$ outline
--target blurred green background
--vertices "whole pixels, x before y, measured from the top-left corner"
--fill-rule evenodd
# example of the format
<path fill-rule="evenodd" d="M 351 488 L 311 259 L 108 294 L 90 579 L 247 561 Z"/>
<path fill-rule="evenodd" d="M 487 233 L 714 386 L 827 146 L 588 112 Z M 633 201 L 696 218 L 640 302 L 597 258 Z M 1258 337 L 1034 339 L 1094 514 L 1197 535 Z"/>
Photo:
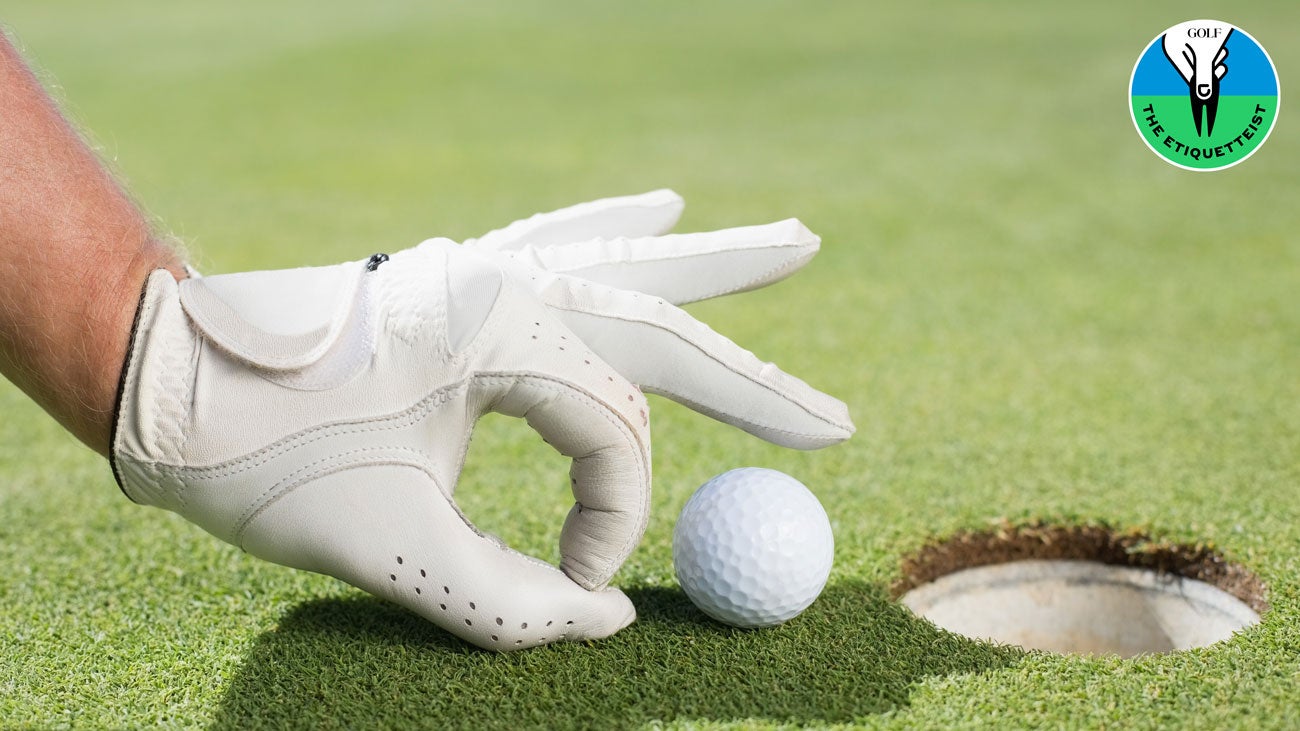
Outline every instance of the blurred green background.
<path fill-rule="evenodd" d="M 525 3 L 95 2 L 11 2 L 0 16 L 66 107 L 164 227 L 180 237 L 206 273 L 323 264 L 405 247 L 432 235 L 468 238 L 524 215 L 591 198 L 672 186 L 689 202 L 680 230 L 704 230 L 797 216 L 824 238 L 821 255 L 800 275 L 769 289 L 690 307 L 713 328 L 849 403 L 859 430 L 849 444 L 814 453 L 788 452 L 654 398 L 655 493 L 649 532 L 616 581 L 637 600 L 643 620 L 609 641 L 498 656 L 472 650 L 409 615 L 330 580 L 260 563 L 169 514 L 133 506 L 118 493 L 106 467 L 6 383 L 0 395 L 0 727 L 687 727 L 850 724 L 867 726 L 1284 727 L 1292 723 L 1300 671 L 1300 457 L 1300 239 L 1296 236 L 1297 139 L 1287 95 L 1299 61 L 1296 3 L 905 3 L 805 2 Z M 1213 648 L 1129 661 L 1028 654 L 958 639 L 910 616 L 886 597 L 902 557 L 934 538 L 1008 519 L 1137 526 L 1169 540 L 1210 543 L 1266 580 L 1272 607 L 1261 625 Z M 695 487 L 718 471 L 749 464 L 779 468 L 805 481 L 823 500 L 837 532 L 837 563 L 825 596 L 799 620 L 767 633 L 729 631 L 701 619 L 676 590 L 669 545 L 675 515 Z M 1271 53 L 1283 85 L 1279 124 L 1257 155 L 1228 171 L 1200 175 L 1172 168 L 1145 148 L 1128 115 L 1128 74 L 1147 43 L 1169 25 L 1202 15 L 1248 29 Z M 568 498 L 565 465 L 519 423 L 488 418 L 477 435 L 459 499 L 469 516 L 526 551 L 552 560 Z"/>

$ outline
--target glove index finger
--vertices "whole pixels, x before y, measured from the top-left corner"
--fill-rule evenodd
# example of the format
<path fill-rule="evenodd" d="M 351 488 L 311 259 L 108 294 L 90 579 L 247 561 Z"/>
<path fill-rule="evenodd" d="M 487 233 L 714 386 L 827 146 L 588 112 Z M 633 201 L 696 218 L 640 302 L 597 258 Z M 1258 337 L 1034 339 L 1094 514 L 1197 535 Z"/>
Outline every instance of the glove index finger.
<path fill-rule="evenodd" d="M 501 229 L 494 230 L 473 241 L 473 245 L 486 250 L 513 251 L 525 246 L 547 246 L 599 238 L 656 236 L 666 233 L 676 224 L 684 208 L 684 200 L 672 190 L 661 189 L 637 195 L 606 198 L 582 203 L 518 220 Z"/>

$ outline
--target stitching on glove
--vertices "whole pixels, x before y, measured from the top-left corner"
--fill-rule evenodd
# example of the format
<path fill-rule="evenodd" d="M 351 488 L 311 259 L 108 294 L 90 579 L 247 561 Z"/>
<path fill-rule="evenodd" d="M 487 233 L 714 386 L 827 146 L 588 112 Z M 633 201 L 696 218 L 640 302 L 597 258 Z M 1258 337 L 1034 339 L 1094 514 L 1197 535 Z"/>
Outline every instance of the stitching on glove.
<path fill-rule="evenodd" d="M 376 466 L 394 466 L 411 468 L 423 473 L 436 487 L 454 513 L 473 534 L 487 541 L 497 549 L 542 568 L 557 572 L 557 567 L 536 557 L 518 551 L 506 544 L 499 538 L 478 528 L 444 490 L 438 480 L 436 471 L 424 455 L 414 450 L 403 448 L 387 448 L 377 447 L 358 449 L 318 461 L 325 462 L 335 458 L 340 460 L 365 452 L 383 452 L 388 450 L 415 455 L 414 459 L 403 459 L 399 456 L 377 459 L 342 463 L 305 476 L 286 485 L 276 494 L 270 497 L 238 526 L 231 543 L 242 548 L 244 535 L 262 513 L 280 500 L 299 488 L 320 478 L 348 470 Z M 276 484 L 286 483 L 288 477 Z"/>
<path fill-rule="evenodd" d="M 157 468 L 190 475 L 195 479 L 203 480 L 229 477 L 260 466 L 299 447 L 305 446 L 325 438 L 341 435 L 400 429 L 408 427 L 426 416 L 432 410 L 450 400 L 455 392 L 468 386 L 468 381 L 462 381 L 434 391 L 407 408 L 395 413 L 367 419 L 340 421 L 323 424 L 286 436 L 254 452 L 215 465 L 196 467 L 158 463 Z"/>
<path fill-rule="evenodd" d="M 839 438 L 784 429 L 756 422 L 728 413 L 726 417 L 726 422 L 740 422 L 758 429 L 780 433 L 805 438 L 813 441 L 834 444 L 840 442 Z M 715 409 L 693 401 L 678 394 L 673 394 L 671 398 L 700 413 L 718 418 L 723 414 Z M 826 423 L 832 426 L 837 426 L 832 422 L 822 419 Z"/>
<path fill-rule="evenodd" d="M 179 383 L 185 384 L 185 389 L 173 389 L 173 393 L 184 393 L 185 397 L 176 399 L 176 407 L 180 413 L 174 416 L 173 424 L 183 424 L 189 421 L 193 405 L 193 390 L 189 387 L 194 381 L 194 374 L 197 367 L 203 341 L 191 333 L 186 333 L 198 347 L 191 348 L 185 355 L 183 365 L 184 371 L 179 377 Z M 175 443 L 175 456 L 178 461 L 182 459 L 185 454 L 192 430 L 178 429 L 178 439 Z M 167 369 L 171 374 L 171 380 L 176 383 L 177 375 L 173 369 Z M 183 351 L 169 348 L 168 350 L 178 354 Z M 181 494 L 182 504 L 184 504 L 184 495 Z"/>
<path fill-rule="evenodd" d="M 468 398 L 463 402 L 464 410 L 464 420 L 468 427 L 461 438 L 460 443 L 455 459 L 455 463 L 449 466 L 452 474 L 459 476 L 467 459 L 474 433 L 482 416 L 473 416 Z M 459 485 L 454 484 L 445 487 L 444 491 L 448 500 L 454 502 L 454 492 Z"/>
<path fill-rule="evenodd" d="M 595 266 L 626 264 L 639 264 L 663 262 L 679 262 L 691 259 L 743 251 L 760 251 L 802 247 L 806 244 L 794 242 L 776 242 L 754 247 L 720 246 L 706 250 L 695 250 L 671 256 L 666 255 L 652 256 L 640 259 L 627 257 L 607 257 L 575 264 L 570 268 L 558 268 L 542 265 L 544 269 L 557 274 L 566 274 Z M 555 244 L 535 250 L 539 255 L 551 250 L 562 250 L 568 248 L 581 250 L 593 242 L 579 242 L 570 244 Z M 626 237 L 620 237 L 613 239 L 597 239 L 603 243 L 612 244 L 620 242 L 629 242 L 636 239 Z M 518 252 L 501 252 L 513 255 Z"/>
<path fill-rule="evenodd" d="M 680 262 L 695 258 L 752 250 L 798 249 L 805 244 L 793 242 L 784 242 L 751 249 L 721 247 L 707 251 L 692 252 L 677 256 L 662 256 L 643 259 L 629 259 L 614 257 L 574 265 L 570 268 L 560 268 L 542 264 L 542 268 L 551 272 L 579 278 L 586 278 L 574 273 L 596 266 L 624 264 L 639 264 L 661 262 Z M 802 258 L 810 259 L 817 254 L 816 248 L 805 257 L 797 257 L 791 258 L 760 272 L 753 277 L 732 287 L 711 290 L 694 297 L 693 301 L 699 301 L 746 290 L 775 273 L 791 266 Z M 583 244 L 558 244 L 536 250 L 539 256 L 548 249 L 560 249 L 579 246 Z M 625 236 L 611 241 L 630 241 Z"/>
<path fill-rule="evenodd" d="M 604 319 L 613 319 L 647 325 L 671 334 L 700 352 L 729 371 L 776 395 L 800 408 L 811 417 L 836 428 L 843 428 L 830 419 L 819 414 L 803 401 L 784 393 L 744 372 L 736 369 L 729 364 L 713 355 L 708 349 L 701 346 L 678 330 L 655 321 L 601 312 L 579 306 L 551 305 L 552 309 L 589 315 Z M 765 425 L 739 418 L 728 414 L 728 418 L 786 434 L 823 439 L 817 435 L 798 432 Z M 699 411 L 698 405 L 674 393 L 670 397 Z M 668 393 L 651 388 L 649 392 L 667 396 Z M 720 413 L 715 410 L 707 410 L 700 412 L 713 414 Z"/>
<path fill-rule="evenodd" d="M 386 464 L 389 460 L 371 461 L 364 460 L 353 462 L 351 458 L 370 452 L 392 453 L 397 452 L 414 455 L 415 461 L 437 486 L 438 480 L 431 469 L 426 469 L 427 457 L 413 449 L 398 447 L 366 447 L 328 456 L 303 466 L 283 478 L 260 494 L 249 506 L 232 527 L 232 542 L 242 548 L 243 535 L 251 521 L 271 505 L 297 488 L 320 477 L 343 470 L 364 466 Z M 316 470 L 319 466 L 331 462 L 339 463 L 328 469 Z M 393 463 L 409 464 L 401 461 Z"/>
<path fill-rule="evenodd" d="M 713 298 L 749 289 L 753 285 L 767 278 L 772 274 L 788 267 L 798 260 L 797 256 L 795 259 L 788 260 L 761 272 L 748 280 L 733 287 L 720 289 L 712 292 L 707 292 L 698 298 L 700 300 Z M 817 253 L 814 251 L 809 258 Z"/>

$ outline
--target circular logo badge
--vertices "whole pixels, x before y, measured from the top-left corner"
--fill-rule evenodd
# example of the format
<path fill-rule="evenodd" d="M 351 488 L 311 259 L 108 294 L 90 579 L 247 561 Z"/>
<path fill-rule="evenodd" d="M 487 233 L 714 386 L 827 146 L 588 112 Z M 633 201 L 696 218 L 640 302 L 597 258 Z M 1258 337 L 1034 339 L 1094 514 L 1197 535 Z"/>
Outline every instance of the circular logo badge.
<path fill-rule="evenodd" d="M 1138 58 L 1130 82 L 1131 109 L 1136 130 L 1150 149 L 1171 164 L 1193 171 L 1213 171 L 1233 166 L 1255 153 L 1263 144 L 1276 122 L 1280 97 L 1277 72 L 1265 49 L 1251 36 L 1236 26 L 1216 20 L 1195 20 L 1176 24 L 1155 38 Z"/>

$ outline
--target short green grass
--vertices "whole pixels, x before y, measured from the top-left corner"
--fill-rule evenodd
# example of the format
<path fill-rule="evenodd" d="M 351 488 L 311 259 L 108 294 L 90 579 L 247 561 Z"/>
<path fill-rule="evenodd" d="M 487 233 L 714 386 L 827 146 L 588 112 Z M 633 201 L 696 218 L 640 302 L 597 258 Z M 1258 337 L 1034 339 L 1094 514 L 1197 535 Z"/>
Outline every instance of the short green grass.
<path fill-rule="evenodd" d="M 413 616 L 325 578 L 259 563 L 170 515 L 124 500 L 105 467 L 17 393 L 0 383 L 0 727 L 1288 727 L 1300 698 L 1300 237 L 1295 233 L 1299 138 L 1287 108 L 1300 54 L 1287 31 L 1300 23 L 1300 6 L 1283 1 L 1234 6 L 1224 20 L 1242 25 L 1268 48 L 1279 67 L 1284 96 L 1279 125 L 1254 158 L 1224 173 L 1192 174 L 1161 163 L 1142 143 L 1127 115 L 1128 75 L 1141 49 L 1166 26 L 1198 15 L 1228 14 L 1183 3 L 19 3 L 4 18 L 139 198 L 188 244 L 203 270 L 228 271 L 352 260 L 438 234 L 466 238 L 518 216 L 597 196 L 673 186 L 688 198 L 683 230 L 739 225 L 797 215 L 825 237 L 819 258 L 800 276 L 772 288 L 690 308 L 717 329 L 850 403 L 860 430 L 846 445 L 815 453 L 789 453 L 655 399 L 655 511 L 643 543 L 619 576 L 642 619 L 612 640 L 501 656 L 455 642 Z M 1001 521 L 1106 522 L 1177 541 L 1206 541 L 1258 573 L 1270 586 L 1271 610 L 1258 626 L 1217 647 L 1130 661 L 1052 656 L 972 643 L 913 618 L 887 598 L 902 556 L 936 537 Z M 775 630 L 732 631 L 703 620 L 677 589 L 671 570 L 672 521 L 691 491 L 711 475 L 737 465 L 769 465 L 804 479 L 830 512 L 837 534 L 837 564 L 824 597 L 803 616 Z M 507 419 L 487 419 L 472 452 L 461 499 L 469 514 L 523 549 L 551 559 L 566 505 L 564 467 L 534 435 Z"/>

